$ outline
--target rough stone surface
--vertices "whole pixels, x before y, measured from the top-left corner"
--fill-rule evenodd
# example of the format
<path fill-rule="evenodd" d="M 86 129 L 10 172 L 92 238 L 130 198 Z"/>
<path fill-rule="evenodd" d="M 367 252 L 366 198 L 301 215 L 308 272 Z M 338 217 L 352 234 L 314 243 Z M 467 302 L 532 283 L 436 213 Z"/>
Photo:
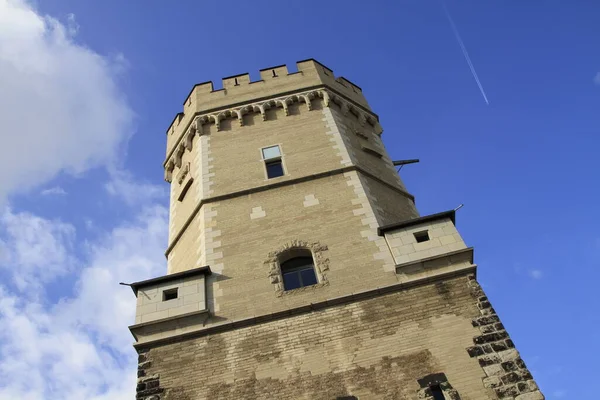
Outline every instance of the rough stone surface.
<path fill-rule="evenodd" d="M 447 378 L 447 385 L 441 387 L 449 399 L 493 399 L 513 397 L 533 387 L 504 383 L 503 378 L 509 375 L 501 365 L 502 355 L 507 359 L 508 352 L 480 356 L 495 361 L 500 375 L 488 378 L 477 357 L 470 357 L 468 350 L 481 331 L 471 323 L 480 313 L 472 288 L 474 280 L 464 276 L 444 281 L 449 296 L 434 283 L 301 315 L 249 327 L 151 348 L 145 354 L 151 365 L 145 372 L 147 376 L 160 375 L 160 388 L 164 390 L 164 398 L 169 400 L 254 398 L 299 399 L 333 399 L 344 396 L 356 396 L 360 399 L 430 399 L 425 388 L 421 388 L 418 381 L 429 375 L 443 372 Z M 510 375 L 512 380 L 519 381 L 519 376 Z"/>
<path fill-rule="evenodd" d="M 487 376 L 482 380 L 485 387 L 493 388 L 500 399 L 511 399 L 528 400 L 544 399 L 543 395 L 539 391 L 530 373 L 504 328 L 487 298 L 483 295 L 483 291 L 474 277 L 470 277 L 469 283 L 473 297 L 477 298 L 477 307 L 480 313 L 486 316 L 472 319 L 472 325 L 479 327 L 482 335 L 474 337 L 473 342 L 477 345 L 466 349 L 470 357 L 477 358 Z M 494 328 L 485 329 L 490 326 Z"/>

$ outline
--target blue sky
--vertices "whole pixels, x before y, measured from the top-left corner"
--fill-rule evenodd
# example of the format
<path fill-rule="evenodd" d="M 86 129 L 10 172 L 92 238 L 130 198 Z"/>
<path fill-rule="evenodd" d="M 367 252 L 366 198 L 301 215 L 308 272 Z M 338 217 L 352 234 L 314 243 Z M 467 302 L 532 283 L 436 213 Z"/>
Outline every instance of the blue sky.
<path fill-rule="evenodd" d="M 21 0 L 0 0 L 0 116 L 3 144 L 0 155 L 0 309 L 0 335 L 0 399 L 121 399 L 132 398 L 135 360 L 127 327 L 133 320 L 134 297 L 115 282 L 136 280 L 165 273 L 167 185 L 162 181 L 166 129 L 194 83 L 212 79 L 219 88 L 221 77 L 247 72 L 256 80 L 259 69 L 313 57 L 362 87 L 384 130 L 384 141 L 393 159 L 419 158 L 421 163 L 404 167 L 402 176 L 423 215 L 465 205 L 457 214 L 457 225 L 466 242 L 474 247 L 479 279 L 548 400 L 584 398 L 596 378 L 593 354 L 600 354 L 596 286 L 600 277 L 599 182 L 597 162 L 600 145 L 600 24 L 600 4 L 593 1 L 504 1 L 446 0 L 490 103 L 486 104 L 473 78 L 439 1 L 314 2 L 104 1 L 47 0 L 31 3 Z"/>

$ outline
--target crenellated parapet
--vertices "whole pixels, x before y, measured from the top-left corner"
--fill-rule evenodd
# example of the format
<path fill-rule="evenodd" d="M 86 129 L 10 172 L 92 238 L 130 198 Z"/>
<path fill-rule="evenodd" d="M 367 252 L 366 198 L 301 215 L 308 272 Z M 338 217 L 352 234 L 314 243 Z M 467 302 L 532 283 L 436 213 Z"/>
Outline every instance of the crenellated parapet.
<path fill-rule="evenodd" d="M 182 133 L 174 147 L 170 151 L 164 164 L 165 170 L 165 180 L 171 182 L 175 167 L 181 168 L 183 156 L 186 151 L 191 151 L 194 135 L 202 136 L 207 131 L 202 127 L 213 123 L 217 132 L 221 130 L 221 121 L 228 119 L 236 120 L 240 127 L 244 126 L 244 115 L 252 113 L 260 113 L 262 121 L 267 121 L 267 111 L 276 108 L 282 108 L 285 116 L 289 116 L 289 106 L 296 102 L 306 105 L 308 111 L 313 111 L 312 100 L 321 99 L 325 107 L 329 107 L 334 104 L 339 107 L 344 115 L 353 114 L 361 125 L 370 124 L 378 134 L 382 132 L 378 122 L 377 116 L 354 103 L 345 97 L 327 88 L 323 88 L 296 93 L 289 95 L 267 99 L 252 103 L 219 110 L 212 113 L 195 115 L 187 127 Z"/>
<path fill-rule="evenodd" d="M 335 77 L 333 71 L 313 59 L 296 62 L 297 71 L 290 73 L 286 65 L 281 65 L 260 70 L 260 80 L 252 81 L 248 73 L 222 78 L 222 89 L 215 89 L 212 81 L 196 84 L 192 89 L 184 102 L 183 111 L 177 114 L 167 130 L 167 163 L 174 148 L 179 145 L 181 138 L 195 122 L 199 115 L 207 116 L 210 122 L 218 126 L 219 122 L 226 118 L 241 118 L 237 113 L 252 112 L 260 112 L 264 115 L 263 111 L 255 107 L 257 102 L 263 104 L 273 100 L 278 101 L 282 97 L 291 101 L 296 101 L 290 98 L 302 92 L 326 88 L 333 95 L 345 100 L 348 104 L 377 119 L 376 115 L 372 112 L 362 92 L 361 88 L 343 77 Z M 286 111 L 286 103 L 279 105 Z M 306 104 L 311 104 L 305 99 L 299 99 Z M 237 114 L 231 114 L 233 109 Z"/>

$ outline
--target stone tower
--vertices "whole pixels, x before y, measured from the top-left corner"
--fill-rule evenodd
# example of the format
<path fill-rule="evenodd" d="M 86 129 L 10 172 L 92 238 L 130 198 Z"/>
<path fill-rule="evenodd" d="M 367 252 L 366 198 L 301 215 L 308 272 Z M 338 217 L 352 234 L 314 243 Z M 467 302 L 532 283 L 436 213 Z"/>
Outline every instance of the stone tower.
<path fill-rule="evenodd" d="M 139 356 L 137 398 L 149 400 L 244 399 L 473 399 L 543 399 L 532 377 L 477 281 L 472 247 L 467 246 L 456 229 L 454 210 L 421 217 L 383 146 L 378 116 L 372 111 L 359 87 L 311 58 L 297 63 L 297 72 L 289 72 L 285 65 L 260 70 L 260 80 L 251 83 L 248 73 L 223 79 L 223 88 L 215 90 L 211 81 L 195 85 L 167 131 L 165 178 L 171 186 L 167 275 L 130 284 L 137 298 L 136 322 L 130 327 Z"/>

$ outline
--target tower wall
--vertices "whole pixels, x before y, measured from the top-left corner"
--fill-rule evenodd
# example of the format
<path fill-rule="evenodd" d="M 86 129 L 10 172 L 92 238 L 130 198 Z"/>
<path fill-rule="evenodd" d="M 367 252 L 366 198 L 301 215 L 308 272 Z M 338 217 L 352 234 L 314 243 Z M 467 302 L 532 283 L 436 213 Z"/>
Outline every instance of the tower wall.
<path fill-rule="evenodd" d="M 139 354 L 138 400 L 238 399 L 340 399 L 350 396 L 361 399 L 433 399 L 433 390 L 443 390 L 446 399 L 492 399 L 539 400 L 543 398 L 490 303 L 476 281 L 473 249 L 467 246 L 456 229 L 454 210 L 420 217 L 381 140 L 382 129 L 358 86 L 343 78 L 335 78 L 332 71 L 312 59 L 297 63 L 298 71 L 290 73 L 284 65 L 261 70 L 261 81 L 251 82 L 248 73 L 223 79 L 223 89 L 214 90 L 212 83 L 196 84 L 167 132 L 166 180 L 171 183 L 171 203 L 166 275 L 130 284 L 139 302 L 135 325 L 130 326 Z M 315 274 L 309 284 L 292 289 L 283 285 L 283 264 L 302 253 L 302 271 Z M 279 145 L 284 175 L 268 178 L 261 148 Z"/>
<path fill-rule="evenodd" d="M 473 277 L 464 275 L 380 295 L 363 293 L 361 298 L 336 299 L 341 304 L 328 306 L 315 302 L 314 310 L 285 317 L 277 316 L 252 326 L 231 327 L 183 342 L 166 344 L 148 350 L 140 346 L 141 361 L 140 370 L 143 382 L 154 382 L 147 391 L 161 393 L 169 400 L 210 399 L 285 399 L 330 400 L 347 396 L 355 396 L 360 399 L 431 399 L 431 393 L 422 382 L 447 379 L 442 386 L 447 399 L 495 399 L 500 398 L 541 399 L 535 383 Z"/>

